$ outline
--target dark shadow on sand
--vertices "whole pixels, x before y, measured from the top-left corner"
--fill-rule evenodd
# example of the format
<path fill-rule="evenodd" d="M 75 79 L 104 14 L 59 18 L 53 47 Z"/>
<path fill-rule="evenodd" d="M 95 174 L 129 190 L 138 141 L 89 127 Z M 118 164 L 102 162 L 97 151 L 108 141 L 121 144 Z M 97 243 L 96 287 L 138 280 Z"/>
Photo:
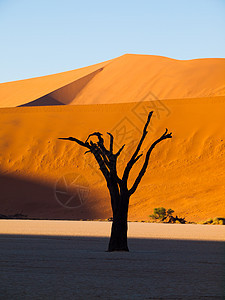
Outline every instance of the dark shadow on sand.
<path fill-rule="evenodd" d="M 38 106 L 46 106 L 59 105 L 63 105 L 65 104 L 57 100 L 50 96 L 52 95 L 49 94 L 47 95 L 46 95 L 30 102 L 26 103 L 22 105 L 17 106 L 20 107 Z"/>
<path fill-rule="evenodd" d="M 9 235 L 0 235 L 1 285 L 0 289 L 1 295 L 13 299 L 22 295 L 29 297 L 63 299 L 141 299 L 224 299 L 225 251 L 225 242 L 208 242 L 176 240 L 138 239 L 129 238 L 130 252 L 106 252 L 109 238 L 89 237 Z"/>
<path fill-rule="evenodd" d="M 7 216 L 11 219 L 11 216 L 19 216 L 13 219 L 32 219 L 69 220 L 92 219 L 96 219 L 100 218 L 98 211 L 89 203 L 90 199 L 94 202 L 98 202 L 98 198 L 97 194 L 90 190 L 87 190 L 88 194 L 80 194 L 84 191 L 76 187 L 69 191 L 64 186 L 56 185 L 57 181 L 52 183 L 39 181 L 31 177 L 29 178 L 22 177 L 20 174 L 0 174 L 0 215 Z"/>

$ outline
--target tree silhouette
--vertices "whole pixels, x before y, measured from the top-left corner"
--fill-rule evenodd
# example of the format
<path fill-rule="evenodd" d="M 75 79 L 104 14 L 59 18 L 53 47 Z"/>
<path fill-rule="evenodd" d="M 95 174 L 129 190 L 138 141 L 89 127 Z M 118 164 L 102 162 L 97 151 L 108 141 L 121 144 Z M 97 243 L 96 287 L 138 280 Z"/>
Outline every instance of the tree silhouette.
<path fill-rule="evenodd" d="M 104 144 L 104 140 L 101 133 L 95 132 L 89 135 L 85 142 L 73 137 L 65 138 L 60 138 L 58 139 L 73 141 L 82 146 L 88 149 L 85 153 L 89 152 L 93 154 L 106 181 L 111 199 L 111 204 L 113 215 L 113 220 L 110 239 L 108 249 L 108 251 L 129 251 L 127 243 L 127 220 L 129 201 L 130 197 L 136 190 L 142 178 L 146 171 L 152 151 L 157 144 L 164 140 L 172 137 L 172 133 L 168 133 L 167 128 L 162 136 L 152 143 L 147 152 L 142 167 L 131 188 L 128 188 L 128 180 L 130 172 L 135 163 L 141 158 L 143 154 L 139 154 L 142 145 L 148 132 L 147 129 L 151 119 L 153 112 L 152 110 L 148 115 L 147 121 L 146 121 L 141 138 L 132 156 L 125 167 L 122 178 L 119 178 L 117 171 L 117 160 L 125 145 L 124 145 L 115 153 L 113 153 L 114 139 L 113 135 L 107 131 L 107 133 L 110 137 L 110 145 L 108 150 Z M 96 143 L 91 140 L 93 136 L 97 137 L 97 141 Z"/>

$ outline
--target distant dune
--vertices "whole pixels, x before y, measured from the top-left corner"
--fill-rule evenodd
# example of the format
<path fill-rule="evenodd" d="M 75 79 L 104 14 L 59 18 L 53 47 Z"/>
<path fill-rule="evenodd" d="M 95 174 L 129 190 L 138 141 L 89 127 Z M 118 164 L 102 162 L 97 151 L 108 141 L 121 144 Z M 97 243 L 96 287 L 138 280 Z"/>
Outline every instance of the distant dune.
<path fill-rule="evenodd" d="M 0 107 L 32 106 L 55 105 L 72 105 L 126 103 L 142 101 L 150 101 L 160 99 L 176 99 L 221 96 L 225 96 L 225 59 L 221 58 L 214 58 L 187 60 L 177 60 L 160 56 L 146 55 L 137 55 L 127 54 L 120 57 L 101 63 L 91 66 L 75 70 L 52 75 L 0 84 L 0 97 L 1 95 Z"/>

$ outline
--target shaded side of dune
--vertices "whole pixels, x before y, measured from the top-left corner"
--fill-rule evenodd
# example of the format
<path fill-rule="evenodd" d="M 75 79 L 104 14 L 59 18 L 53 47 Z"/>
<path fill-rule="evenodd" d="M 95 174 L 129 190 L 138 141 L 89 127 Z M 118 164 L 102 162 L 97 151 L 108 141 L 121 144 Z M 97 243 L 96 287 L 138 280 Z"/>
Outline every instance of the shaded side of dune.
<path fill-rule="evenodd" d="M 17 107 L 30 106 L 44 106 L 61 105 L 70 104 L 76 97 L 79 93 L 96 75 L 104 69 L 102 67 L 94 72 L 91 73 L 73 82 L 46 95 L 30 102 L 20 105 Z"/>
<path fill-rule="evenodd" d="M 75 70 L 44 76 L 22 80 L 15 81 L 3 83 L 0 84 L 0 107 L 14 107 L 22 105 L 38 99 L 70 84 L 89 75 L 93 75 L 96 71 L 100 70 L 111 62 L 107 61 L 105 62 Z"/>
<path fill-rule="evenodd" d="M 35 100 L 19 106 L 18 107 L 35 106 L 45 106 L 60 105 L 64 105 L 64 104 L 51 97 L 50 93 L 49 95 L 46 95 L 40 98 Z"/>
<path fill-rule="evenodd" d="M 85 219 L 83 220 L 91 219 L 95 219 L 107 217 L 107 215 L 101 214 L 100 210 L 96 211 L 93 203 L 98 202 L 98 196 L 93 193 L 88 196 L 91 196 L 83 201 L 82 200 L 79 195 L 79 191 L 73 190 L 73 192 L 67 192 L 62 188 L 61 196 L 57 193 L 55 184 L 46 182 L 32 178 L 21 176 L 17 174 L 0 174 L 0 218 L 7 219 L 61 219 L 76 220 Z M 70 203 L 67 203 L 68 199 L 72 199 Z"/>

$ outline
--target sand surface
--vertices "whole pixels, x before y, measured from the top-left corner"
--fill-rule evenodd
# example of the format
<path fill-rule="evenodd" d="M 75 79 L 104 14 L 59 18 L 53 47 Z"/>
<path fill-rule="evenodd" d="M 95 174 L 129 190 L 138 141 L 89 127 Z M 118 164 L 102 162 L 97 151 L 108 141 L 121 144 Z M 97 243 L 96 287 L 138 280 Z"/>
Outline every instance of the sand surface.
<path fill-rule="evenodd" d="M 178 225 L 129 223 L 129 241 L 130 253 L 123 253 L 119 252 L 111 253 L 104 252 L 107 248 L 109 231 L 111 223 L 107 222 L 23 221 L 11 221 L 0 221 L 0 241 L 1 245 L 0 252 L 1 283 L 0 288 L 0 294 L 5 299 L 141 299 L 162 299 L 166 300 L 182 299 L 186 300 L 195 299 L 224 299 L 225 293 L 224 287 L 225 263 L 225 243 L 216 241 L 222 239 L 221 231 L 222 226 Z M 199 241 L 189 240 L 191 234 L 193 240 L 198 237 Z M 182 228 L 183 240 L 179 239 Z M 207 236 L 208 241 L 204 240 Z"/>
<path fill-rule="evenodd" d="M 141 134 L 148 111 L 154 110 L 153 116 L 148 135 L 142 149 L 145 154 L 149 145 L 164 132 L 166 127 L 173 132 L 173 139 L 163 142 L 153 151 L 147 171 L 140 185 L 130 201 L 129 220 L 149 220 L 149 216 L 155 207 L 171 208 L 179 215 L 190 221 L 204 221 L 209 218 L 225 217 L 224 193 L 225 189 L 225 129 L 224 125 L 225 113 L 225 97 L 211 97 L 207 98 L 180 99 L 120 104 L 32 107 L 5 108 L 0 110 L 0 213 L 8 215 L 19 213 L 35 218 L 49 219 L 53 218 L 64 219 L 106 219 L 112 216 L 109 197 L 106 185 L 93 157 L 89 154 L 84 155 L 85 150 L 74 143 L 58 140 L 58 137 L 74 136 L 84 141 L 90 132 L 99 131 L 103 133 L 106 145 L 109 144 L 107 131 L 113 132 L 115 139 L 115 151 L 124 144 L 126 145 L 118 160 L 118 171 L 120 176 Z M 129 182 L 130 187 L 143 163 L 142 157 L 134 167 Z"/>
<path fill-rule="evenodd" d="M 109 237 L 111 230 L 111 222 L 97 221 L 69 221 L 47 220 L 0 220 L 0 234 L 29 235 L 61 236 L 76 236 L 99 237 Z M 162 239 L 176 239 L 206 241 L 225 241 L 225 226 L 186 224 L 188 225 L 178 224 L 164 224 L 148 223 L 128 222 L 128 237 L 133 238 Z"/>

